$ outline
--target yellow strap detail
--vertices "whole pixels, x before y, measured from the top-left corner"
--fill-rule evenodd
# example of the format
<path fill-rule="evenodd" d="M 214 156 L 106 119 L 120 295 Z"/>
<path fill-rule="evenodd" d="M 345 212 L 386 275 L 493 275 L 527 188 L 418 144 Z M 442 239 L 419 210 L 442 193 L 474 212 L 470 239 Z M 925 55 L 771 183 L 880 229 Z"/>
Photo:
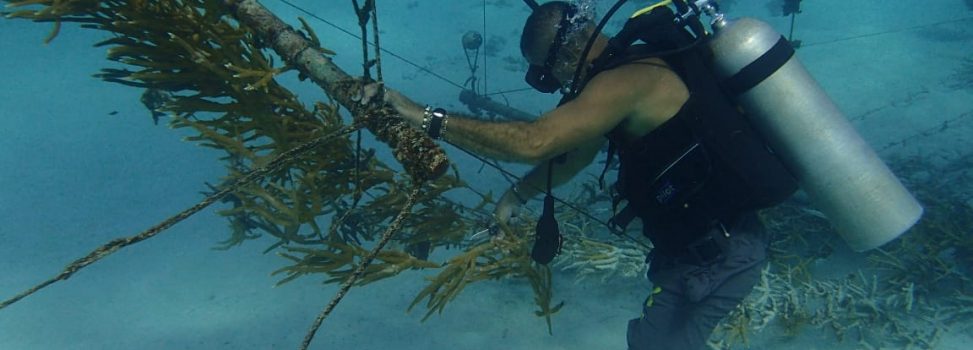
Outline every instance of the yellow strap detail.
<path fill-rule="evenodd" d="M 654 303 L 654 295 L 658 294 L 662 292 L 662 288 L 657 286 L 655 286 L 652 291 L 650 295 L 647 299 L 645 305 L 647 307 L 651 307 Z"/>
<path fill-rule="evenodd" d="M 658 7 L 665 6 L 672 4 L 672 0 L 665 0 L 658 3 L 649 6 L 635 12 L 630 18 L 634 18 L 651 11 Z"/>

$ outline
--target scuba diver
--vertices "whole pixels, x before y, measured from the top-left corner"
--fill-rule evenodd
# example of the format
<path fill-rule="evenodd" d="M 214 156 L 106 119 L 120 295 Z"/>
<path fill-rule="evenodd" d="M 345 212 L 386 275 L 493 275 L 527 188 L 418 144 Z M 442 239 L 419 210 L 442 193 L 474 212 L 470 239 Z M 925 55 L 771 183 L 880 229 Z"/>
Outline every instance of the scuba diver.
<path fill-rule="evenodd" d="M 740 177 L 728 165 L 708 159 L 709 146 L 698 142 L 691 124 L 702 112 L 709 112 L 709 96 L 698 95 L 680 76 L 685 66 L 657 56 L 617 63 L 583 73 L 587 82 L 577 95 L 532 122 L 486 122 L 418 104 L 392 89 L 382 91 L 385 100 L 406 120 L 436 139 L 440 138 L 476 154 L 499 160 L 539 164 L 500 198 L 495 213 L 498 220 L 505 224 L 523 203 L 543 192 L 549 177 L 553 187 L 564 183 L 590 164 L 608 140 L 616 150 L 621 163 L 617 191 L 630 205 L 622 211 L 642 218 L 646 234 L 654 245 L 648 275 L 655 289 L 643 306 L 642 316 L 628 322 L 629 349 L 703 349 L 711 332 L 722 318 L 734 309 L 755 285 L 766 260 L 767 238 L 753 211 L 725 203 L 741 185 L 734 182 Z M 609 46 L 609 38 L 595 31 L 595 24 L 567 2 L 555 1 L 538 6 L 527 19 L 521 39 L 521 51 L 533 69 L 529 79 L 549 93 L 569 84 L 590 35 L 597 36 L 586 59 L 586 68 Z M 677 158 L 683 158 L 661 179 L 652 183 L 664 167 Z"/>
<path fill-rule="evenodd" d="M 793 50 L 778 34 L 769 41 L 774 47 L 731 79 L 718 79 L 711 64 L 713 52 L 702 48 L 706 32 L 686 20 L 690 4 L 676 0 L 677 14 L 664 2 L 637 12 L 613 38 L 600 31 L 622 0 L 598 25 L 578 6 L 560 0 L 533 6 L 521 36 L 521 52 L 530 65 L 526 79 L 536 90 L 547 93 L 559 91 L 565 96 L 556 108 L 529 122 L 491 122 L 419 104 L 396 91 L 377 84 L 366 85 L 362 104 L 379 98 L 395 109 L 401 117 L 430 136 L 488 158 L 538 165 L 502 195 L 495 209 L 496 220 L 505 225 L 529 199 L 548 191 L 531 256 L 537 263 L 548 264 L 560 251 L 561 239 L 555 224 L 544 224 L 553 207 L 549 189 L 566 182 L 592 162 L 607 141 L 609 145 L 607 169 L 615 155 L 620 162 L 613 203 L 628 202 L 612 219 L 612 224 L 622 228 L 637 217 L 643 222 L 643 234 L 653 243 L 647 276 L 654 286 L 641 307 L 641 316 L 628 322 L 627 335 L 628 349 L 704 349 L 713 329 L 751 292 L 767 262 L 768 235 L 755 212 L 786 200 L 800 185 L 814 198 L 825 198 L 837 203 L 849 203 L 907 218 L 884 232 L 845 233 L 843 237 L 857 250 L 871 249 L 896 237 L 915 222 L 921 209 L 881 163 L 863 170 L 859 164 L 872 164 L 873 153 L 847 151 L 855 142 L 838 145 L 834 153 L 850 153 L 833 166 L 802 167 L 784 157 L 797 153 L 756 130 L 767 123 L 753 123 L 742 111 L 753 115 L 761 106 L 741 106 L 732 98 L 755 90 L 754 86 L 786 79 L 771 74 L 793 68 Z M 849 172 L 873 175 L 865 180 L 892 178 L 872 187 L 854 182 L 816 181 L 813 172 L 823 167 L 828 174 Z M 832 117 L 801 101 L 798 107 L 788 109 L 773 105 L 769 109 L 789 117 L 800 109 L 812 109 L 807 119 L 818 122 Z M 853 212 L 843 217 L 826 211 L 839 228 L 852 220 L 895 221 L 879 214 L 861 219 Z M 839 197 L 859 195 L 858 187 L 903 196 L 858 196 L 875 203 Z M 900 203 L 909 210 L 889 210 L 878 203 Z M 812 139 L 794 141 L 815 148 L 832 150 L 818 144 Z M 852 128 L 838 124 L 836 131 L 851 130 L 847 139 L 857 140 Z M 793 81 L 802 88 L 810 85 L 798 75 Z"/>

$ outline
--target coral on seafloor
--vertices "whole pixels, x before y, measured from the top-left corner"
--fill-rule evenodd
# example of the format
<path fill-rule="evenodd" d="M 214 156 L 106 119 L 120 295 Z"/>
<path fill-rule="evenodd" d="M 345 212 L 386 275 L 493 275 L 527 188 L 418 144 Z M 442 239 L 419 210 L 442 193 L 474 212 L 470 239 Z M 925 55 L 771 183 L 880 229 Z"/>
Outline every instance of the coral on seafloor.
<path fill-rule="evenodd" d="M 943 165 L 935 165 L 925 157 L 896 157 L 889 163 L 913 190 L 925 208 L 925 215 L 911 230 L 895 241 L 866 253 L 867 264 L 859 266 L 829 266 L 830 270 L 848 269 L 847 274 L 836 277 L 817 278 L 812 271 L 816 266 L 828 266 L 834 250 L 829 243 L 835 235 L 822 217 L 810 214 L 804 204 L 789 202 L 764 212 L 762 216 L 778 237 L 772 244 L 772 262 L 762 273 L 761 280 L 744 303 L 721 324 L 709 343 L 713 349 L 730 349 L 741 345 L 746 348 L 749 339 L 771 327 L 790 337 L 795 337 L 806 331 L 826 329 L 840 342 L 852 342 L 860 349 L 902 348 L 915 349 L 936 349 L 945 332 L 969 330 L 973 312 L 973 237 L 973 207 L 966 205 L 972 189 L 963 187 L 973 183 L 968 169 L 973 168 L 973 154 L 968 154 Z M 939 174 L 944 181 L 917 180 L 930 172 Z"/>

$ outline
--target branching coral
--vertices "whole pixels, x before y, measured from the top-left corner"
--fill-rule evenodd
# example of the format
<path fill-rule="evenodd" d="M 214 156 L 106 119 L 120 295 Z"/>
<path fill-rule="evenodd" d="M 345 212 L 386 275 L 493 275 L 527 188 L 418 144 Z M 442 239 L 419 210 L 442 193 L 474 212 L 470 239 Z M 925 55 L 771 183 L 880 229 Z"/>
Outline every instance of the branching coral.
<path fill-rule="evenodd" d="M 570 238 L 565 243 L 562 254 L 558 259 L 557 265 L 565 270 L 574 270 L 577 275 L 576 282 L 580 283 L 587 277 L 598 277 L 603 282 L 615 277 L 632 278 L 644 276 L 646 269 L 645 259 L 647 252 L 644 248 L 629 242 L 621 241 L 608 243 L 579 236 Z"/>
<path fill-rule="evenodd" d="M 493 200 L 486 194 L 474 208 L 450 200 L 444 193 L 469 187 L 455 174 L 443 175 L 448 168 L 445 156 L 435 143 L 397 118 L 388 117 L 391 110 L 358 104 L 350 99 L 365 82 L 348 76 L 329 60 L 330 51 L 320 47 L 321 41 L 304 22 L 304 33 L 294 30 L 254 1 L 192 0 L 141 1 L 137 0 L 28 0 L 10 2 L 8 17 L 56 23 L 50 39 L 56 36 L 62 22 L 76 22 L 87 28 L 110 32 L 112 36 L 96 45 L 108 48 L 107 58 L 125 66 L 103 69 L 96 77 L 151 92 L 145 102 L 157 119 L 160 113 L 169 114 L 171 127 L 196 131 L 185 140 L 225 152 L 229 175 L 218 184 L 210 186 L 207 200 L 181 219 L 220 199 L 231 205 L 219 213 L 230 219 L 231 235 L 218 247 L 224 249 L 266 235 L 276 240 L 268 247 L 293 263 L 275 273 L 285 274 L 282 283 L 311 274 L 324 273 L 328 282 L 343 281 L 342 291 L 319 319 L 327 315 L 350 285 L 363 285 L 398 274 L 407 269 L 442 269 L 416 300 L 428 299 L 429 313 L 439 311 L 471 282 L 508 277 L 526 279 L 534 289 L 539 315 L 549 320 L 561 305 L 552 306 L 551 271 L 530 261 L 523 229 L 482 245 L 469 246 L 463 241 L 472 224 L 489 216 L 482 208 Z M 387 143 L 410 177 L 405 177 L 372 156 L 374 151 L 359 148 L 347 132 L 365 126 Z M 322 86 L 332 101 L 315 103 L 312 110 L 275 79 L 292 70 Z M 123 246 L 144 239 L 141 235 L 95 250 L 93 259 L 80 259 L 78 269 Z M 426 260 L 433 250 L 458 246 L 462 251 L 442 265 Z M 339 113 L 340 106 L 351 110 L 353 119 L 350 126 Z M 374 2 L 369 1 L 357 11 L 374 10 Z M 150 229 L 152 236 L 169 226 Z M 279 56 L 284 65 L 274 64 Z"/>
<path fill-rule="evenodd" d="M 424 318 L 428 318 L 435 312 L 442 312 L 446 304 L 453 299 L 469 284 L 481 281 L 511 277 L 528 279 L 535 294 L 535 301 L 540 308 L 535 314 L 546 319 L 550 330 L 551 324 L 550 317 L 562 307 L 563 303 L 551 306 L 552 295 L 551 270 L 545 266 L 537 264 L 530 259 L 529 242 L 521 236 L 509 232 L 486 242 L 481 243 L 450 259 L 440 273 L 430 279 L 430 283 L 419 293 L 410 306 L 410 310 L 425 299 L 428 310 Z"/>
<path fill-rule="evenodd" d="M 582 184 L 580 189 L 570 199 L 569 204 L 590 209 L 591 213 L 582 213 L 571 209 L 566 203 L 559 206 L 559 219 L 565 239 L 561 255 L 557 258 L 555 266 L 577 274 L 576 282 L 579 283 L 590 277 L 595 277 L 604 282 L 612 278 L 632 278 L 644 276 L 646 269 L 645 258 L 651 246 L 630 236 L 626 241 L 617 233 L 611 233 L 607 225 L 590 215 L 599 213 L 608 214 L 611 210 L 604 205 L 610 201 L 608 195 L 600 189 L 598 178 L 593 178 Z"/>
<path fill-rule="evenodd" d="M 859 349 L 895 348 L 934 349 L 947 330 L 963 327 L 973 316 L 969 287 L 972 270 L 963 267 L 969 260 L 967 252 L 973 239 L 968 233 L 973 224 L 973 209 L 965 205 L 964 190 L 955 186 L 970 183 L 965 181 L 916 182 L 915 192 L 926 208 L 926 216 L 905 236 L 867 255 L 868 266 L 859 266 L 843 277 L 816 279 L 810 277 L 809 266 L 827 260 L 832 251 L 823 236 L 834 235 L 821 219 L 798 203 L 790 202 L 764 213 L 763 217 L 771 228 L 782 234 L 773 244 L 772 264 L 763 272 L 760 281 L 749 298 L 721 324 L 711 341 L 711 348 L 728 349 L 746 339 L 742 334 L 758 333 L 769 326 L 778 326 L 787 334 L 796 335 L 804 328 L 811 327 L 830 330 L 839 341 L 852 337 Z M 962 156 L 947 164 L 935 166 L 926 158 L 898 158 L 892 162 L 893 167 L 910 183 L 911 177 L 926 172 L 936 172 L 945 178 L 969 178 L 970 156 Z"/>
<path fill-rule="evenodd" d="M 333 277 L 325 281 L 329 284 L 345 280 L 351 271 L 350 267 L 355 265 L 356 261 L 366 255 L 367 251 L 358 246 L 335 242 L 325 242 L 325 249 L 318 249 L 296 246 L 292 247 L 288 246 L 279 255 L 293 261 L 294 265 L 288 266 L 275 271 L 274 274 L 282 273 L 287 275 L 277 285 L 283 284 L 308 274 L 323 273 Z M 366 285 L 372 282 L 397 275 L 402 272 L 410 269 L 437 268 L 439 264 L 415 258 L 409 254 L 402 251 L 386 250 L 379 253 L 376 258 L 381 262 L 370 264 L 364 273 L 365 277 L 356 281 L 357 285 Z"/>

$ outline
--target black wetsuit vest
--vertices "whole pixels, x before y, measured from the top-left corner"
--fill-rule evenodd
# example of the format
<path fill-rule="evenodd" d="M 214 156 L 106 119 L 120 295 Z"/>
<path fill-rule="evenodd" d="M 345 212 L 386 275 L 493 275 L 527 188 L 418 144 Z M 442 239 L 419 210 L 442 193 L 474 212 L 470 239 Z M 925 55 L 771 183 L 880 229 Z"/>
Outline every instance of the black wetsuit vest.
<path fill-rule="evenodd" d="M 689 91 L 689 98 L 675 116 L 651 132 L 635 140 L 623 140 L 619 126 L 607 135 L 620 160 L 618 179 L 615 187 L 620 198 L 628 201 L 628 207 L 622 211 L 642 219 L 645 233 L 657 248 L 676 250 L 685 247 L 719 223 L 731 228 L 743 214 L 779 203 L 797 190 L 797 183 L 750 125 L 744 116 L 722 91 L 705 62 L 703 49 L 693 49 L 674 55 L 662 57 L 685 83 Z M 646 57 L 645 48 L 635 45 L 608 66 L 615 67 Z"/>

